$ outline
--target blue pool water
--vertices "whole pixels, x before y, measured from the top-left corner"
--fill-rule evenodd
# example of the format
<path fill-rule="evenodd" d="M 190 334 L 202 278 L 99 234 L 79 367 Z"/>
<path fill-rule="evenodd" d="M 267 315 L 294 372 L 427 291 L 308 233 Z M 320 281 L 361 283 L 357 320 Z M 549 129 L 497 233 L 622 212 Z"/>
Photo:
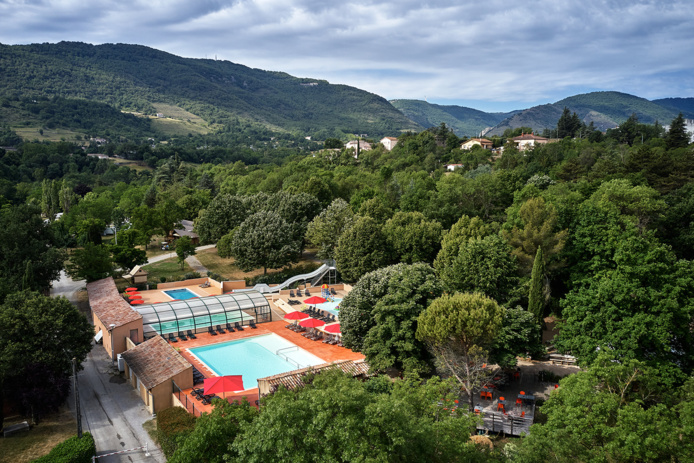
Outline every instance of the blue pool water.
<path fill-rule="evenodd" d="M 332 302 L 330 301 L 320 304 L 316 304 L 316 308 L 321 310 L 325 310 L 331 313 L 337 317 L 339 314 L 339 309 L 337 308 L 340 304 L 342 300 L 341 298 L 334 298 Z"/>
<path fill-rule="evenodd" d="M 216 344 L 190 349 L 190 352 L 219 376 L 232 375 L 242 375 L 245 390 L 257 387 L 257 379 L 311 366 L 326 363 L 323 360 L 275 334 L 268 334 L 235 341 Z"/>
<path fill-rule="evenodd" d="M 168 290 L 162 291 L 174 299 L 184 300 L 194 298 L 200 296 L 185 288 L 180 289 Z"/>

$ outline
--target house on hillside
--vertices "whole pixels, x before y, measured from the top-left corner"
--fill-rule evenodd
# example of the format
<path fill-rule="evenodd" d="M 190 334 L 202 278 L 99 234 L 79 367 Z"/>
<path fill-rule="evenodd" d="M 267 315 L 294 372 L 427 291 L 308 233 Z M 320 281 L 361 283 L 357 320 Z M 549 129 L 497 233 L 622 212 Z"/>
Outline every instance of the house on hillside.
<path fill-rule="evenodd" d="M 385 137 L 379 141 L 388 151 L 391 151 L 398 141 L 398 139 L 394 137 Z"/>
<path fill-rule="evenodd" d="M 482 148 L 491 150 L 493 146 L 493 142 L 485 138 L 473 138 L 461 144 L 461 150 L 469 150 L 476 146 L 481 146 Z"/>
<path fill-rule="evenodd" d="M 199 243 L 199 238 L 198 234 L 193 231 L 193 221 L 187 220 L 182 220 L 181 224 L 183 228 L 178 229 L 174 229 L 167 237 L 167 241 L 171 242 L 184 236 L 190 237 L 193 244 L 198 245 Z"/>
<path fill-rule="evenodd" d="M 446 168 L 448 171 L 453 171 L 457 169 L 465 167 L 464 166 L 464 164 L 448 164 L 447 163 Z"/>
<path fill-rule="evenodd" d="M 512 141 L 517 145 L 519 150 L 521 151 L 534 148 L 536 145 L 545 144 L 551 141 L 547 138 L 535 135 L 531 133 L 532 134 L 523 134 L 520 136 L 512 138 Z"/>
<path fill-rule="evenodd" d="M 345 148 L 351 148 L 355 150 L 354 157 L 356 160 L 358 157 L 358 152 L 356 151 L 367 151 L 372 149 L 372 145 L 366 141 L 360 140 L 353 140 L 346 143 Z M 357 149 L 358 146 L 358 150 Z"/>

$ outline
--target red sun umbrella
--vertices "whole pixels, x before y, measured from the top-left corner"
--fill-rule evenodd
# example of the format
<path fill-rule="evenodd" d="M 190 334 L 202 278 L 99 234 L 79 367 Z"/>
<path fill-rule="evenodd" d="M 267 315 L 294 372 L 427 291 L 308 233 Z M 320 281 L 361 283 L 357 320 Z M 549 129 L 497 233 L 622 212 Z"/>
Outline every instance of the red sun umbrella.
<path fill-rule="evenodd" d="M 204 394 L 224 393 L 228 391 L 241 391 L 245 390 L 243 383 L 242 376 L 240 375 L 229 375 L 227 376 L 207 378 L 204 381 Z"/>
<path fill-rule="evenodd" d="M 139 289 L 135 287 L 129 287 L 124 290 L 126 291 L 136 291 Z"/>
<path fill-rule="evenodd" d="M 318 304 L 325 303 L 326 301 L 326 299 L 316 296 L 312 296 L 312 297 L 305 299 L 303 302 L 307 304 Z"/>
<path fill-rule="evenodd" d="M 322 321 L 317 319 L 312 318 L 308 318 L 308 319 L 301 321 L 299 324 L 304 327 L 309 328 L 314 328 L 319 327 L 325 325 L 325 322 Z"/>
<path fill-rule="evenodd" d="M 130 295 L 129 298 L 131 300 L 135 300 L 142 299 L 144 298 L 140 295 L 139 294 L 135 295 Z"/>
<path fill-rule="evenodd" d="M 341 328 L 339 323 L 337 323 L 335 324 L 328 325 L 324 327 L 324 331 L 331 333 L 341 334 Z"/>
<path fill-rule="evenodd" d="M 284 316 L 285 319 L 294 320 L 299 320 L 307 318 L 310 316 L 306 313 L 298 311 L 293 311 L 295 312 L 291 312 Z"/>
<path fill-rule="evenodd" d="M 144 304 L 144 301 L 140 299 L 136 300 L 132 300 L 131 303 L 130 301 L 131 305 Z"/>

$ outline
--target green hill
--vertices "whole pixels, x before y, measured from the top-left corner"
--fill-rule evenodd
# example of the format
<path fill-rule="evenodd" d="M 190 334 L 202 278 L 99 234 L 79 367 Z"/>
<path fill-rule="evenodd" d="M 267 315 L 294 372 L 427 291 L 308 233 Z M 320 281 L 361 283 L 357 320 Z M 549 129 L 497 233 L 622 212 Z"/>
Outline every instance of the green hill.
<path fill-rule="evenodd" d="M 604 130 L 615 127 L 626 120 L 634 113 L 638 116 L 640 122 L 652 124 L 657 120 L 662 124 L 667 124 L 676 116 L 678 111 L 636 96 L 618 92 L 593 92 L 565 98 L 555 103 L 532 107 L 521 112 L 499 123 L 489 134 L 494 135 L 502 134 L 507 128 L 530 127 L 537 131 L 555 128 L 564 107 L 568 107 L 570 111 L 575 112 L 587 125 L 592 121 L 597 129 Z"/>
<path fill-rule="evenodd" d="M 664 107 L 678 112 L 682 112 L 684 117 L 688 119 L 694 119 L 694 98 L 668 98 L 652 100 L 652 102 L 660 105 Z"/>
<path fill-rule="evenodd" d="M 426 128 L 438 126 L 443 122 L 459 136 L 477 136 L 486 129 L 493 127 L 514 113 L 488 113 L 470 108 L 452 105 L 438 105 L 419 100 L 400 99 L 389 101 L 392 105 L 413 121 Z"/>
<path fill-rule="evenodd" d="M 285 73 L 264 71 L 225 61 L 183 58 L 144 46 L 117 44 L 94 45 L 72 42 L 61 42 L 56 44 L 0 45 L 0 69 L 3 79 L 0 96 L 9 99 L 53 97 L 90 100 L 107 104 L 117 109 L 155 115 L 155 104 L 165 104 L 177 107 L 202 118 L 209 124 L 223 124 L 240 120 L 259 123 L 271 128 L 325 137 L 341 133 L 366 133 L 370 136 L 397 135 L 402 131 L 422 129 L 405 117 L 382 97 L 346 85 L 332 85 L 325 81 L 293 77 Z"/>

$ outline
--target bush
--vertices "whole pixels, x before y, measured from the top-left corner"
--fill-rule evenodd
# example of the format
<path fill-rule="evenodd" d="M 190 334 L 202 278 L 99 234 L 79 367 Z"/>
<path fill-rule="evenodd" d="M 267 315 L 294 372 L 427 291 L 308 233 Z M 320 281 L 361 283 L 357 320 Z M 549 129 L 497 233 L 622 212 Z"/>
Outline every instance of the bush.
<path fill-rule="evenodd" d="M 160 282 L 163 283 L 165 283 L 167 281 L 167 277 L 165 276 L 161 276 L 160 278 Z"/>
<path fill-rule="evenodd" d="M 169 459 L 178 447 L 178 443 L 187 437 L 194 430 L 196 418 L 184 409 L 179 407 L 171 407 L 160 412 L 157 416 L 157 436 L 163 451 Z"/>
<path fill-rule="evenodd" d="M 196 272 L 189 272 L 185 274 L 184 275 L 182 279 L 183 280 L 194 279 L 201 278 L 202 276 L 200 273 Z"/>
<path fill-rule="evenodd" d="M 95 443 L 93 437 L 89 432 L 85 432 L 80 440 L 77 436 L 71 437 L 53 448 L 49 454 L 35 460 L 34 463 L 91 463 L 92 457 L 96 452 Z"/>
<path fill-rule="evenodd" d="M 208 270 L 207 275 L 208 277 L 214 280 L 219 282 L 224 281 L 224 277 L 219 274 L 209 271 Z"/>

